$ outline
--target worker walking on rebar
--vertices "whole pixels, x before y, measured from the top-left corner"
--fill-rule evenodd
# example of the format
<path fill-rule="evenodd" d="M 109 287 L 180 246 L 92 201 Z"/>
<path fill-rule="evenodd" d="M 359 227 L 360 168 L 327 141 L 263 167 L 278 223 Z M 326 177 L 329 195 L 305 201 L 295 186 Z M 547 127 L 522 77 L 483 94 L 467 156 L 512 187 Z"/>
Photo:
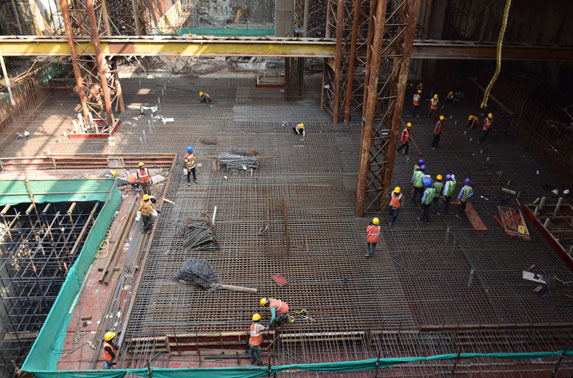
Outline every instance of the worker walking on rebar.
<path fill-rule="evenodd" d="M 435 192 L 432 181 L 426 181 L 425 184 L 426 188 L 423 194 L 421 201 L 422 213 L 418 220 L 424 221 L 425 220 L 428 224 L 430 221 L 430 207 L 433 202 Z"/>
<path fill-rule="evenodd" d="M 376 245 L 379 239 L 380 229 L 379 222 L 380 224 L 379 218 L 375 217 L 371 222 L 367 228 L 367 239 L 366 237 L 367 245 L 367 249 L 364 257 L 372 257 L 376 247 Z"/>
<path fill-rule="evenodd" d="M 269 327 L 276 322 L 277 325 L 279 326 L 289 321 L 289 307 L 287 303 L 283 301 L 277 299 L 271 298 L 261 298 L 260 302 L 261 306 L 265 307 L 269 307 L 271 314 L 271 318 L 267 325 Z"/>
<path fill-rule="evenodd" d="M 399 211 L 402 203 L 402 196 L 400 187 L 395 187 L 393 192 L 391 192 L 388 198 L 386 205 L 390 217 L 389 226 L 392 227 L 398 216 Z"/>
<path fill-rule="evenodd" d="M 209 104 L 212 102 L 212 97 L 208 94 L 204 92 L 200 91 L 199 93 L 200 99 L 200 103 L 204 103 Z"/>
<path fill-rule="evenodd" d="M 106 332 L 104 336 L 104 341 L 103 345 L 105 365 L 104 364 L 104 369 L 112 369 L 113 361 L 116 356 L 116 350 L 117 348 L 113 341 L 116 335 L 116 332 Z"/>
<path fill-rule="evenodd" d="M 258 312 L 252 315 L 252 323 L 250 327 L 249 333 L 250 335 L 249 339 L 250 353 L 250 360 L 251 364 L 255 364 L 260 366 L 263 364 L 261 360 L 261 345 L 263 338 L 262 332 L 268 328 L 261 324 L 260 325 L 261 316 Z"/>
<path fill-rule="evenodd" d="M 444 186 L 442 194 L 443 194 L 443 204 L 441 212 L 443 214 L 447 214 L 449 209 L 449 206 L 455 190 L 456 181 L 455 176 L 454 174 L 450 174 L 446 175 L 446 182 Z"/>
<path fill-rule="evenodd" d="M 436 180 L 434 183 L 434 187 L 435 193 L 434 191 L 433 205 L 434 209 L 433 210 L 434 213 L 440 214 L 440 199 L 442 195 L 444 184 L 442 181 L 443 177 L 440 173 L 436 176 Z"/>
<path fill-rule="evenodd" d="M 464 180 L 465 184 L 461 189 L 457 198 L 459 202 L 460 206 L 458 213 L 457 212 L 456 217 L 461 218 L 461 216 L 465 211 L 468 199 L 473 196 L 473 189 L 470 185 L 470 180 L 471 179 L 467 178 Z"/>
<path fill-rule="evenodd" d="M 184 172 L 187 177 L 187 183 L 188 187 L 190 185 L 190 181 L 191 175 L 192 174 L 194 183 L 195 182 L 197 182 L 196 175 L 197 158 L 194 155 L 194 148 L 190 146 L 187 147 L 187 152 L 184 158 L 184 167 L 185 165 Z"/>
<path fill-rule="evenodd" d="M 143 162 L 139 162 L 138 164 L 138 168 L 137 173 L 136 171 L 138 181 L 141 186 L 144 193 L 150 195 L 151 193 L 151 185 L 153 184 L 148 170 L 145 166 Z"/>
<path fill-rule="evenodd" d="M 483 142 L 486 138 L 492 126 L 493 118 L 493 114 L 491 113 L 489 113 L 487 118 L 484 119 L 483 126 L 483 133 L 481 137 L 478 141 L 478 144 Z"/>
<path fill-rule="evenodd" d="M 470 129 L 470 130 L 474 128 L 479 127 L 479 119 L 474 115 L 469 115 L 468 117 L 468 121 L 466 122 L 465 127 Z"/>
<path fill-rule="evenodd" d="M 161 212 L 158 210 L 150 199 L 151 198 L 148 194 L 144 194 L 139 206 L 138 211 L 136 218 L 138 221 L 140 217 L 143 222 L 142 228 L 142 232 L 146 233 L 152 229 L 153 223 L 153 212 Z"/>
<path fill-rule="evenodd" d="M 294 129 L 293 127 L 293 130 L 295 133 L 296 134 L 303 137 L 304 139 L 305 135 L 305 128 L 304 123 L 298 123 Z"/>
<path fill-rule="evenodd" d="M 412 202 L 415 206 L 418 195 L 422 196 L 424 192 L 424 185 L 425 171 L 426 167 L 425 165 L 421 165 L 418 170 L 415 171 L 412 177 L 411 181 L 413 185 Z"/>
<path fill-rule="evenodd" d="M 413 173 L 420 169 L 421 166 L 424 165 L 425 162 L 424 159 L 419 159 L 417 163 L 415 164 L 413 169 Z"/>
<path fill-rule="evenodd" d="M 434 150 L 439 147 L 439 143 L 441 135 L 442 128 L 445 117 L 441 114 L 438 121 L 437 121 L 433 131 L 433 135 L 432 144 L 431 143 L 432 150 Z"/>
<path fill-rule="evenodd" d="M 450 103 L 448 104 L 453 104 L 454 102 L 454 93 L 453 91 L 449 91 L 446 97 L 446 102 Z"/>
<path fill-rule="evenodd" d="M 412 127 L 412 123 L 408 122 L 401 135 L 401 139 L 402 145 L 395 151 L 398 152 L 403 148 L 404 148 L 404 153 L 406 156 L 409 148 L 409 141 L 411 137 L 411 133 L 410 128 Z"/>
<path fill-rule="evenodd" d="M 438 94 L 434 94 L 433 98 L 430 99 L 430 109 L 428 115 L 428 120 L 432 121 L 433 120 L 433 116 L 438 109 L 438 102 L 439 104 Z"/>
<path fill-rule="evenodd" d="M 413 96 L 413 116 L 417 118 L 420 118 L 420 106 L 422 90 L 418 90 Z"/>

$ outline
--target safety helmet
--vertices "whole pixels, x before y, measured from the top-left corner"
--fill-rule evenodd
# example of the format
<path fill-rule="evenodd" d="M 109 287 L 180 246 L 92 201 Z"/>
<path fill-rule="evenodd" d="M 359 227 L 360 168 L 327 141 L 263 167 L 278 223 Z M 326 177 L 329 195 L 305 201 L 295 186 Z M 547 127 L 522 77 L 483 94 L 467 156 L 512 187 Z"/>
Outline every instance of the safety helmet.
<path fill-rule="evenodd" d="M 449 174 L 447 174 L 446 177 L 447 180 L 449 180 L 453 177 Z"/>
<path fill-rule="evenodd" d="M 104 340 L 107 341 L 109 341 L 113 339 L 116 335 L 116 333 L 114 332 L 106 332 L 104 336 Z"/>
<path fill-rule="evenodd" d="M 408 127 L 412 127 L 412 123 L 410 122 L 409 122 L 405 125 Z"/>
<path fill-rule="evenodd" d="M 425 182 L 425 185 L 428 186 L 432 186 L 433 184 L 433 182 L 429 180 Z"/>
<path fill-rule="evenodd" d="M 411 83 L 408 84 L 411 89 L 413 87 L 413 83 L 409 82 Z"/>
<path fill-rule="evenodd" d="M 442 175 L 440 174 L 439 173 L 436 177 L 437 178 L 435 179 L 439 181 L 443 179 Z"/>
<path fill-rule="evenodd" d="M 488 116 L 488 118 L 492 119 L 493 117 L 493 113 L 489 113 Z"/>
<path fill-rule="evenodd" d="M 421 82 L 417 85 L 420 87 L 424 86 L 423 85 L 423 83 Z"/>
<path fill-rule="evenodd" d="M 259 321 L 261 319 L 261 315 L 258 313 L 256 313 L 252 315 L 252 320 L 255 321 Z"/>
<path fill-rule="evenodd" d="M 442 120 L 444 120 L 446 118 L 442 115 L 440 115 L 439 119 Z"/>
<path fill-rule="evenodd" d="M 138 165 L 138 167 L 140 167 L 144 166 L 144 163 L 143 162 L 139 162 Z"/>
<path fill-rule="evenodd" d="M 267 304 L 268 300 L 267 298 L 261 298 L 260 303 L 261 306 L 265 306 Z"/>
<path fill-rule="evenodd" d="M 473 115 L 469 115 L 468 120 L 472 120 L 474 117 Z"/>
<path fill-rule="evenodd" d="M 374 225 L 378 225 L 380 222 L 379 218 L 375 217 L 376 218 L 373 218 L 372 222 Z"/>
<path fill-rule="evenodd" d="M 422 90 L 419 90 L 417 91 L 419 95 L 420 94 L 422 93 Z"/>
<path fill-rule="evenodd" d="M 436 99 L 438 99 L 438 94 L 434 94 L 433 98 Z"/>
<path fill-rule="evenodd" d="M 394 190 L 394 192 L 398 194 L 399 192 L 400 194 L 401 188 L 399 187 L 395 187 Z"/>
<path fill-rule="evenodd" d="M 419 165 L 425 164 L 423 163 L 425 162 L 424 159 L 419 159 L 418 162 Z"/>
<path fill-rule="evenodd" d="M 193 152 L 194 150 L 194 148 L 190 146 L 187 147 L 187 152 Z"/>
<path fill-rule="evenodd" d="M 199 96 L 202 96 L 204 94 L 201 90 L 199 93 Z"/>
<path fill-rule="evenodd" d="M 426 166 L 425 165 L 421 165 L 420 168 L 420 170 L 424 171 L 426 168 Z"/>
<path fill-rule="evenodd" d="M 116 177 L 117 173 L 115 170 L 111 170 L 110 172 L 113 177 Z"/>
<path fill-rule="evenodd" d="M 144 201 L 148 201 L 150 198 L 151 197 L 147 194 L 144 194 L 142 198 Z"/>
<path fill-rule="evenodd" d="M 448 91 L 450 92 L 447 94 L 452 95 L 455 93 L 453 91 Z"/>
<path fill-rule="evenodd" d="M 469 178 L 465 178 L 464 182 L 466 183 L 464 184 L 470 184 L 470 179 Z"/>
<path fill-rule="evenodd" d="M 300 128 L 303 129 L 304 129 L 304 123 L 300 123 Z"/>

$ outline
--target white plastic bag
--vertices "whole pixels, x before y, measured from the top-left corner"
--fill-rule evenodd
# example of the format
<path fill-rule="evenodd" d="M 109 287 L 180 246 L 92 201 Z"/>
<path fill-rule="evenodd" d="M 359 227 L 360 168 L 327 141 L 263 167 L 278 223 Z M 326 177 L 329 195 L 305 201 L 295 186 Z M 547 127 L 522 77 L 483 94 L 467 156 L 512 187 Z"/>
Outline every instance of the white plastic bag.
<path fill-rule="evenodd" d="M 139 210 L 136 214 L 135 221 L 138 222 L 140 221 L 141 217 L 141 213 Z"/>
<path fill-rule="evenodd" d="M 188 171 L 187 168 L 184 168 L 184 171 L 183 171 L 185 175 L 189 172 Z"/>

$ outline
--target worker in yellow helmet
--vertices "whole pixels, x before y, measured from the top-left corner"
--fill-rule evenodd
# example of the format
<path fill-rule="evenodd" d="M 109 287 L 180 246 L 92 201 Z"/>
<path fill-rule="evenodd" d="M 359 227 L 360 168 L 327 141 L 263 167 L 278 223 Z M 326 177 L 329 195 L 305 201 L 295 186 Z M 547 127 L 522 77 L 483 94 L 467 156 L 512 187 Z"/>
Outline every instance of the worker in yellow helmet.
<path fill-rule="evenodd" d="M 434 150 L 439 147 L 439 143 L 441 135 L 443 124 L 443 123 L 445 119 L 444 115 L 440 115 L 439 120 L 437 121 L 433 131 L 433 135 L 432 144 L 431 143 L 432 150 Z"/>
<path fill-rule="evenodd" d="M 422 90 L 420 88 L 413 96 L 413 116 L 417 118 L 420 118 L 420 107 Z"/>
<path fill-rule="evenodd" d="M 436 214 L 440 214 L 440 199 L 442 196 L 443 191 L 444 187 L 444 183 L 442 182 L 443 178 L 442 174 L 438 174 L 435 179 L 434 185 L 435 193 L 434 191 L 433 206 L 434 208 L 433 213 Z"/>
<path fill-rule="evenodd" d="M 439 99 L 438 98 L 438 94 L 434 94 L 434 95 L 430 100 L 430 109 L 428 115 L 428 120 L 432 121 L 433 119 L 434 114 L 437 112 L 438 108 Z"/>
<path fill-rule="evenodd" d="M 446 97 L 446 102 L 451 103 L 449 104 L 453 104 L 454 100 L 454 93 L 453 91 L 449 91 Z"/>
<path fill-rule="evenodd" d="M 390 219 L 389 223 L 390 227 L 392 227 L 397 218 L 400 209 L 402 204 L 402 196 L 400 187 L 395 187 L 388 197 L 386 205 L 389 213 Z"/>
<path fill-rule="evenodd" d="M 262 365 L 261 358 L 261 353 L 260 348 L 263 340 L 263 336 L 262 332 L 268 328 L 261 324 L 260 325 L 261 316 L 258 312 L 252 315 L 252 323 L 250 327 L 249 333 L 250 359 L 251 364 Z"/>
<path fill-rule="evenodd" d="M 473 115 L 469 115 L 468 118 L 468 120 L 465 126 L 467 128 L 469 127 L 470 130 L 476 127 L 479 127 L 479 120 L 477 116 Z"/>
<path fill-rule="evenodd" d="M 293 127 L 295 134 L 302 136 L 303 139 L 305 135 L 305 127 L 304 123 L 300 122 L 302 123 L 298 123 L 294 129 Z"/>
<path fill-rule="evenodd" d="M 265 307 L 269 307 L 271 314 L 271 318 L 267 325 L 270 327 L 271 325 L 276 323 L 279 326 L 289 321 L 289 305 L 285 302 L 281 300 L 273 298 L 261 298 L 260 302 L 261 306 Z"/>
<path fill-rule="evenodd" d="M 380 223 L 379 218 L 374 217 L 371 222 L 367 228 L 367 239 L 366 237 L 367 245 L 367 249 L 365 257 L 372 257 L 377 243 L 379 239 L 380 229 L 379 223 Z"/>
<path fill-rule="evenodd" d="M 483 133 L 479 140 L 478 139 L 478 144 L 483 142 L 487 136 L 492 126 L 493 120 L 493 114 L 491 113 L 489 113 L 487 117 L 487 118 L 484 119 L 483 128 Z"/>
<path fill-rule="evenodd" d="M 153 183 L 151 179 L 151 176 L 148 169 L 145 166 L 143 162 L 139 162 L 138 165 L 138 169 L 136 173 L 139 185 L 140 184 L 142 189 L 144 193 L 150 195 L 151 193 L 151 186 Z"/>
<path fill-rule="evenodd" d="M 105 362 L 104 369 L 112 369 L 113 361 L 116 356 L 116 350 L 117 348 L 113 341 L 116 335 L 116 332 L 106 332 L 104 336 L 104 341 L 103 345 L 104 353 L 104 358 Z"/>
<path fill-rule="evenodd" d="M 395 151 L 398 152 L 403 148 L 404 148 L 404 155 L 407 155 L 409 147 L 409 141 L 411 137 L 411 132 L 410 130 L 412 126 L 412 123 L 408 122 L 401 135 L 401 139 L 402 145 Z"/>
<path fill-rule="evenodd" d="M 204 92 L 200 91 L 202 92 L 199 92 L 200 99 L 200 103 L 204 103 L 209 104 L 212 102 L 212 97 L 208 94 Z"/>
<path fill-rule="evenodd" d="M 137 214 L 136 220 L 143 219 L 142 232 L 146 233 L 150 231 L 153 225 L 153 218 L 152 216 L 154 212 L 160 212 L 155 206 L 151 200 L 151 196 L 147 194 L 144 194 L 140 203 Z"/>

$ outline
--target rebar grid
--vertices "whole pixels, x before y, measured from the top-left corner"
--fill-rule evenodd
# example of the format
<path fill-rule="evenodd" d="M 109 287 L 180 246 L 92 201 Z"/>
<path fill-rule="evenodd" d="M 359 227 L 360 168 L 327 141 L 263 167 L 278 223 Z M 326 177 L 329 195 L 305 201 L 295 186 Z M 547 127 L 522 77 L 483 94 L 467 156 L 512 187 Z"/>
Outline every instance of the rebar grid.
<path fill-rule="evenodd" d="M 10 374 L 14 374 L 14 363 L 20 365 L 24 360 L 54 303 L 70 269 L 78 256 L 100 209 L 101 204 L 96 202 L 76 202 L 74 203 L 51 203 L 39 204 L 35 209 L 33 204 L 22 204 L 2 207 L 0 214 L 1 223 L 0 266 L 1 301 L 0 314 L 1 323 L 0 356 L 0 370 L 5 369 Z M 89 216 L 93 210 L 95 216 Z"/>

